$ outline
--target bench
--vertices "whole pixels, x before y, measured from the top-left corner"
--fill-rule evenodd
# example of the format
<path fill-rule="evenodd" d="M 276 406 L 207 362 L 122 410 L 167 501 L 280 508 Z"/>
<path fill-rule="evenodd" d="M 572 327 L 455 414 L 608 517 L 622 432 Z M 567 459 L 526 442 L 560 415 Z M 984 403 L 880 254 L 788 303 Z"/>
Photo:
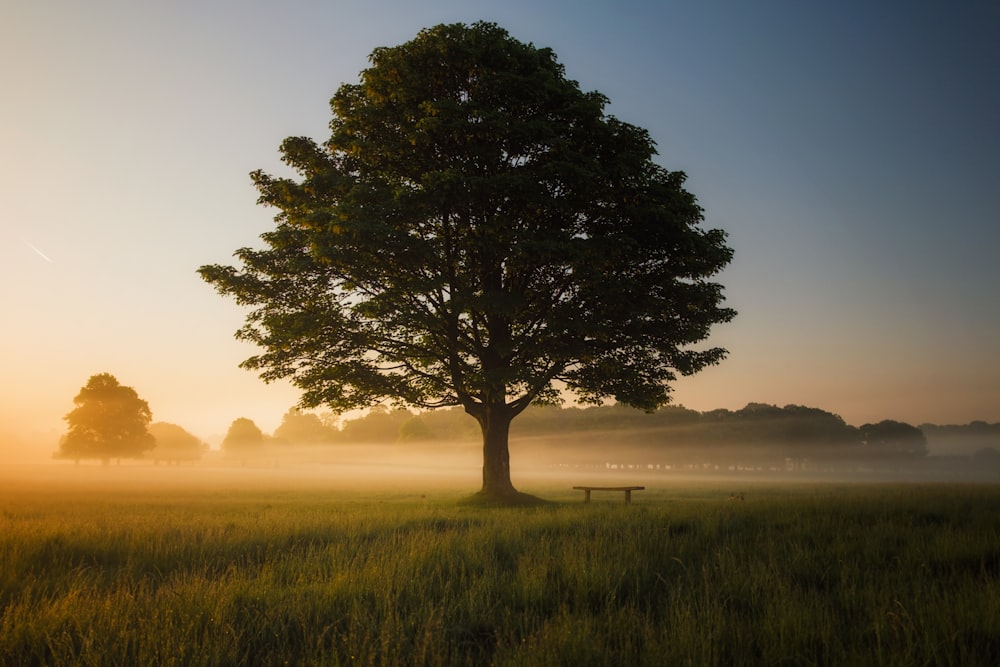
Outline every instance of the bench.
<path fill-rule="evenodd" d="M 585 504 L 590 502 L 591 494 L 592 491 L 623 491 L 625 494 L 625 504 L 631 504 L 631 491 L 644 490 L 645 486 L 627 486 L 613 487 L 591 486 L 574 486 L 573 489 L 578 490 L 583 490 L 585 493 L 584 500 Z"/>

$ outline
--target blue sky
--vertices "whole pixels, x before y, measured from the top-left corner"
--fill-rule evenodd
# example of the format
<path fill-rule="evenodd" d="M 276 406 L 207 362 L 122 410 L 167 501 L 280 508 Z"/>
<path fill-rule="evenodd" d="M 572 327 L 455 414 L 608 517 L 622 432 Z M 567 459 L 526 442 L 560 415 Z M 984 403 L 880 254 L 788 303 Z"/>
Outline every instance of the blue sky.
<path fill-rule="evenodd" d="M 289 385 L 266 385 L 236 365 L 254 351 L 231 338 L 244 314 L 197 278 L 201 264 L 223 262 L 271 226 L 271 213 L 258 207 L 247 173 L 256 168 L 281 172 L 277 146 L 288 135 L 326 136 L 329 98 L 342 82 L 355 82 L 373 48 L 405 42 L 423 28 L 444 22 L 496 21 L 520 40 L 553 48 L 571 78 L 610 97 L 609 113 L 650 130 L 664 167 L 688 172 L 688 184 L 706 210 L 706 225 L 727 230 L 736 259 L 721 277 L 738 319 L 718 329 L 712 341 L 730 348 L 729 360 L 675 386 L 675 401 L 695 409 L 738 408 L 751 401 L 822 407 L 855 424 L 886 418 L 922 422 L 1000 421 L 1000 263 L 996 262 L 1000 203 L 1000 6 L 993 2 L 638 2 L 445 2 L 176 2 L 8 0 L 0 7 L 0 351 L 0 434 L 58 436 L 76 391 L 95 373 L 110 372 L 148 399 L 156 419 L 176 423 L 209 440 L 245 415 L 270 432 L 298 396 Z"/>

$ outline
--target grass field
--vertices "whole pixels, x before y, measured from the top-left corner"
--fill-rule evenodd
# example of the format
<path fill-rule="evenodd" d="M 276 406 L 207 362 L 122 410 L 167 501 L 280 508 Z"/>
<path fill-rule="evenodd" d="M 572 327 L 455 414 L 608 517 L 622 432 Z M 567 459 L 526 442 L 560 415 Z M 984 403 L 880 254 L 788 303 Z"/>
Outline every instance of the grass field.
<path fill-rule="evenodd" d="M 332 481 L 323 471 L 232 471 L 222 478 L 209 470 L 129 466 L 88 469 L 52 465 L 0 470 L 0 664 L 5 665 L 765 665 L 996 665 L 1000 647 L 1000 486 L 728 484 L 659 477 L 625 506 L 620 495 L 598 495 L 586 506 L 571 481 L 537 478 L 518 486 L 551 501 L 551 506 L 495 510 L 464 505 L 460 500 L 475 488 L 463 477 L 432 487 L 413 476 L 375 487 L 355 475 Z M 734 490 L 746 492 L 742 502 L 727 499 Z"/>

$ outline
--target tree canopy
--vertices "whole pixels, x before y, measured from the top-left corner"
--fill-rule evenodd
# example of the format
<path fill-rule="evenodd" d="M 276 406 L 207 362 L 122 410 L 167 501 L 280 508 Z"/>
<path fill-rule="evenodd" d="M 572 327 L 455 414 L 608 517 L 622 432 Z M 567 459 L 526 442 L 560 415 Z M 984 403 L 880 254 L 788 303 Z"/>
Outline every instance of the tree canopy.
<path fill-rule="evenodd" d="M 93 375 L 73 400 L 76 407 L 64 417 L 68 424 L 68 430 L 61 440 L 58 456 L 62 458 L 80 459 L 97 458 L 106 461 L 112 458 L 141 458 L 144 452 L 155 447 L 155 439 L 147 430 L 153 416 L 146 401 L 141 399 L 132 387 L 124 386 L 110 373 Z"/>
<path fill-rule="evenodd" d="M 308 444 L 327 443 L 336 439 L 338 432 L 336 428 L 324 423 L 318 415 L 311 413 L 304 412 L 297 408 L 292 408 L 286 412 L 279 427 L 275 430 L 273 437 L 277 440 L 289 444 Z"/>
<path fill-rule="evenodd" d="M 925 456 L 927 452 L 927 438 L 921 429 L 912 425 L 892 420 L 884 420 L 874 424 L 869 423 L 862 425 L 859 429 L 865 443 L 873 453 L 897 454 L 902 453 L 912 456 Z"/>
<path fill-rule="evenodd" d="M 333 97 L 329 139 L 321 144 L 303 136 L 285 139 L 280 154 L 298 178 L 252 173 L 262 204 L 277 209 L 275 229 L 262 235 L 266 248 L 237 250 L 240 266 L 202 266 L 201 277 L 251 310 L 237 335 L 264 350 L 242 364 L 268 380 L 286 378 L 303 390 L 301 406 L 349 410 L 384 402 L 423 408 L 460 406 L 480 423 L 484 446 L 483 494 L 512 498 L 507 442 L 510 421 L 530 404 L 557 402 L 564 390 L 591 404 L 610 399 L 650 411 L 668 402 L 671 381 L 724 359 L 725 349 L 691 347 L 707 339 L 712 325 L 732 319 L 734 311 L 723 306 L 722 286 L 711 279 L 732 259 L 724 231 L 702 228 L 703 210 L 684 186 L 685 174 L 658 166 L 654 142 L 646 131 L 606 114 L 603 94 L 582 91 L 549 49 L 521 43 L 493 23 L 438 25 L 399 46 L 376 49 L 358 84 L 343 84 Z"/>
<path fill-rule="evenodd" d="M 234 420 L 231 424 L 222 442 L 222 448 L 228 456 L 242 457 L 259 454 L 262 450 L 265 443 L 265 436 L 261 429 L 249 418 L 242 417 Z"/>

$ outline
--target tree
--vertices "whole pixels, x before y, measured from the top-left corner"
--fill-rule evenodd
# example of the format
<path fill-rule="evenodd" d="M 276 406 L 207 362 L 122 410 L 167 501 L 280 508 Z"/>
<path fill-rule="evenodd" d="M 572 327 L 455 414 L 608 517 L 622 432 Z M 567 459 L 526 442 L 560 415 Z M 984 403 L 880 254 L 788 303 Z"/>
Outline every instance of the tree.
<path fill-rule="evenodd" d="M 144 452 L 155 447 L 155 440 L 148 430 L 152 415 L 147 402 L 141 399 L 133 388 L 121 385 L 115 377 L 107 372 L 90 377 L 87 383 L 73 400 L 76 407 L 64 417 L 69 426 L 60 443 L 59 457 L 75 459 L 100 458 L 106 463 L 112 458 L 141 458 Z"/>
<path fill-rule="evenodd" d="M 355 443 L 362 442 L 387 444 L 395 442 L 399 439 L 402 426 L 415 417 L 410 411 L 403 409 L 389 410 L 378 404 L 363 417 L 346 422 L 342 430 L 343 441 Z"/>
<path fill-rule="evenodd" d="M 439 25 L 396 47 L 375 49 L 358 84 L 343 84 L 332 98 L 331 136 L 323 145 L 304 137 L 288 137 L 281 146 L 282 159 L 297 172 L 298 179 L 252 173 L 261 204 L 277 209 L 275 229 L 262 235 L 266 249 L 238 249 L 239 266 L 201 266 L 201 277 L 251 310 L 237 336 L 264 349 L 241 364 L 268 381 L 285 377 L 303 390 L 301 405 L 342 411 L 385 402 L 424 409 L 459 405 L 480 424 L 483 440 L 483 497 L 507 501 L 522 498 L 511 484 L 508 445 L 509 422 L 530 404 L 559 402 L 562 390 L 597 404 L 609 398 L 650 411 L 668 402 L 671 381 L 724 359 L 724 348 L 692 349 L 708 337 L 711 324 L 729 321 L 736 313 L 723 305 L 722 286 L 710 280 L 732 259 L 724 231 L 702 229 L 703 210 L 684 186 L 685 174 L 656 165 L 654 143 L 646 131 L 604 113 L 608 100 L 597 92 L 582 92 L 549 49 L 521 43 L 493 23 Z"/>
<path fill-rule="evenodd" d="M 149 431 L 155 440 L 155 446 L 150 454 L 156 462 L 163 460 L 169 462 L 192 461 L 201 459 L 204 453 L 208 449 L 208 445 L 178 425 L 165 422 L 157 422 L 149 425 Z"/>
<path fill-rule="evenodd" d="M 259 455 L 263 450 L 265 439 L 263 432 L 253 421 L 247 418 L 242 417 L 236 419 L 232 422 L 222 443 L 222 447 L 227 455 L 245 460 L 249 456 Z"/>
<path fill-rule="evenodd" d="M 398 433 L 398 442 L 426 441 L 435 439 L 435 434 L 432 430 L 422 415 L 415 415 L 401 424 Z"/>
<path fill-rule="evenodd" d="M 922 457 L 927 455 L 927 440 L 921 429 L 906 423 L 890 420 L 884 420 L 876 424 L 866 423 L 859 428 L 864 443 L 872 454 L 886 456 Z"/>
<path fill-rule="evenodd" d="M 282 422 L 274 433 L 274 438 L 290 444 L 306 444 L 329 443 L 335 440 L 339 434 L 337 430 L 324 423 L 319 416 L 313 413 L 304 412 L 296 408 L 291 408 L 283 417 Z"/>

